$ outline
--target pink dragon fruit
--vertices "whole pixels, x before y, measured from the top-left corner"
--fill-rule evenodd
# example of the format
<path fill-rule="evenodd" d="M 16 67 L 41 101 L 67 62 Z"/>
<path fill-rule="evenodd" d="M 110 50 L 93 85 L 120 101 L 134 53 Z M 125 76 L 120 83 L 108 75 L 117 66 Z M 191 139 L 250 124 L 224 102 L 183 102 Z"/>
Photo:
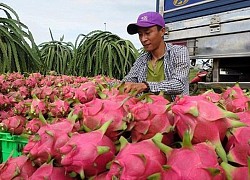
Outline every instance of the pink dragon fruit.
<path fill-rule="evenodd" d="M 69 134 L 70 134 L 72 130 L 74 125 L 75 118 L 74 116 L 69 118 L 72 118 L 70 119 L 65 119 L 53 124 L 46 124 L 39 128 L 38 133 L 30 137 L 29 141 L 25 147 L 24 146 L 23 152 L 29 156 L 32 161 L 36 164 L 40 166 L 44 163 L 48 162 L 53 158 L 55 159 L 58 164 L 61 160 L 61 156 L 59 152 L 59 148 L 61 148 L 69 139 Z"/>
<path fill-rule="evenodd" d="M 56 76 L 56 78 L 54 80 L 54 85 L 58 87 L 63 86 L 68 84 L 72 84 L 73 82 L 73 77 L 71 76 L 63 75 L 59 75 L 61 76 Z"/>
<path fill-rule="evenodd" d="M 40 99 L 48 101 L 52 101 L 54 100 L 54 96 L 59 94 L 60 93 L 56 90 L 57 89 L 51 86 L 46 86 L 46 85 L 41 87 L 39 86 L 34 87 L 31 91 L 31 95 L 34 96 L 35 96 Z"/>
<path fill-rule="evenodd" d="M 131 133 L 132 141 L 135 142 L 151 138 L 158 132 L 163 133 L 169 133 L 172 128 L 171 120 L 169 111 L 168 109 L 169 101 L 164 98 L 163 96 L 158 95 L 146 95 L 144 101 L 137 102 L 134 106 L 131 107 L 131 113 L 134 119 L 133 126 Z M 169 144 L 173 141 L 173 137 L 169 136 L 170 139 L 168 143 Z"/>
<path fill-rule="evenodd" d="M 11 91 L 13 92 L 9 92 L 7 95 L 9 100 L 11 104 L 14 104 L 19 102 L 23 100 L 24 100 L 19 91 Z"/>
<path fill-rule="evenodd" d="M 27 155 L 36 165 L 40 166 L 44 163 L 48 162 L 55 156 L 54 152 L 53 144 L 54 143 L 53 138 L 54 138 L 53 134 L 49 134 L 49 132 L 45 132 L 44 134 L 40 133 L 42 135 L 35 135 L 31 137 L 30 138 L 27 144 L 23 149 L 23 153 Z M 51 152 L 52 150 L 53 152 Z"/>
<path fill-rule="evenodd" d="M 0 179 L 3 180 L 14 180 L 27 179 L 34 173 L 36 169 L 32 164 L 32 163 L 27 157 L 22 155 L 23 156 L 21 156 L 14 158 L 10 158 L 5 162 L 1 164 L 0 165 Z"/>
<path fill-rule="evenodd" d="M 248 104 L 250 100 L 250 98 L 245 95 L 244 91 L 240 88 L 239 84 L 234 85 L 236 86 L 230 87 L 225 91 L 223 92 L 221 96 L 222 96 L 222 101 L 221 99 L 222 105 L 223 103 L 225 107 L 228 111 L 235 112 L 240 112 L 248 110 L 249 106 Z"/>
<path fill-rule="evenodd" d="M 72 86 L 66 85 L 64 86 L 62 86 L 61 89 L 59 97 L 61 97 L 61 99 L 73 99 L 74 95 L 74 88 Z"/>
<path fill-rule="evenodd" d="M 120 138 L 121 146 L 120 150 L 111 164 L 110 169 L 106 175 L 106 179 L 122 179 L 137 180 L 141 180 L 146 179 L 150 177 L 160 177 L 163 171 L 162 167 L 166 162 L 167 160 L 163 152 L 156 146 L 152 140 L 157 141 L 161 141 L 162 137 L 159 133 L 151 139 L 144 140 L 136 143 L 128 143 L 125 138 L 122 137 Z"/>
<path fill-rule="evenodd" d="M 72 130 L 72 132 L 78 132 L 82 131 L 80 122 L 78 121 L 76 121 Z"/>
<path fill-rule="evenodd" d="M 225 174 L 223 170 L 220 166 L 217 160 L 217 155 L 214 146 L 207 142 L 199 143 L 192 146 L 189 133 L 185 132 L 183 139 L 182 147 L 173 149 L 163 144 L 158 141 L 154 141 L 156 145 L 164 151 L 166 155 L 167 159 L 167 164 L 164 166 L 165 170 L 162 174 L 162 179 L 171 179 L 176 180 L 183 179 L 187 180 L 198 179 L 208 179 L 225 180 Z"/>
<path fill-rule="evenodd" d="M 44 87 L 40 87 L 41 92 L 38 97 L 41 99 L 50 99 L 50 97 L 52 97 L 52 99 L 55 94 L 53 92 L 54 88 L 51 86 L 42 86 Z"/>
<path fill-rule="evenodd" d="M 53 102 L 54 101 L 54 97 L 59 95 L 60 94 L 58 89 L 56 87 L 50 86 L 45 86 L 47 85 L 40 87 L 38 87 L 34 88 L 31 93 L 32 96 L 36 95 L 39 99 L 43 99 L 47 101 Z"/>
<path fill-rule="evenodd" d="M 75 92 L 73 99 L 77 100 L 81 103 L 85 103 L 90 101 L 94 99 L 96 95 L 96 85 L 92 82 L 87 82 L 83 84 L 80 87 L 76 88 L 75 87 L 74 94 Z"/>
<path fill-rule="evenodd" d="M 18 79 L 24 79 L 24 76 L 18 72 L 14 72 L 12 73 L 7 73 L 7 77 L 6 75 L 8 81 L 11 81 L 12 82 Z"/>
<path fill-rule="evenodd" d="M 30 88 L 34 88 L 39 84 L 40 80 L 40 78 L 37 78 L 36 75 L 32 74 L 29 74 L 31 75 L 27 78 L 26 79 L 26 86 Z"/>
<path fill-rule="evenodd" d="M 46 75 L 42 80 L 41 78 L 40 85 L 41 86 L 48 87 L 52 87 L 50 86 L 54 85 L 54 83 L 57 78 L 57 76 L 51 75 Z"/>
<path fill-rule="evenodd" d="M 36 97 L 36 95 L 33 95 L 33 97 L 30 107 L 30 114 L 36 117 L 38 117 L 38 116 L 41 112 L 43 115 L 47 113 L 48 112 L 47 105 L 44 100 L 41 100 Z"/>
<path fill-rule="evenodd" d="M 7 79 L 3 76 L 1 76 L 0 83 L 0 92 L 6 94 L 11 91 L 11 82 L 6 80 Z"/>
<path fill-rule="evenodd" d="M 77 115 L 79 118 L 80 119 L 84 118 L 83 117 L 83 109 L 85 106 L 85 104 L 78 103 L 74 103 L 72 104 L 73 106 L 73 113 Z"/>
<path fill-rule="evenodd" d="M 40 97 L 41 92 L 42 94 L 42 89 L 40 87 L 36 86 L 37 87 L 31 88 L 31 95 L 34 96 L 39 97 L 37 98 L 43 99 L 41 98 Z M 50 91 L 49 93 L 51 93 Z"/>
<path fill-rule="evenodd" d="M 19 135 L 23 133 L 25 126 L 26 122 L 26 118 L 22 116 L 14 115 L 16 116 L 9 117 L 6 119 L 2 121 L 2 128 L 6 131 L 10 132 L 12 134 Z"/>
<path fill-rule="evenodd" d="M 107 177 L 108 171 L 104 171 L 106 172 L 101 173 L 96 176 L 92 177 L 92 180 L 107 180 L 106 175 Z"/>
<path fill-rule="evenodd" d="M 48 109 L 49 113 L 48 114 L 53 117 L 64 117 L 69 114 L 70 109 L 70 105 L 67 101 L 61 100 L 57 98 L 54 99 L 56 100 L 52 103 L 48 104 Z"/>
<path fill-rule="evenodd" d="M 12 87 L 16 89 L 20 89 L 18 88 L 25 86 L 26 82 L 25 78 L 23 76 L 22 78 L 16 79 L 12 82 Z"/>
<path fill-rule="evenodd" d="M 47 97 L 48 101 L 52 102 L 55 101 L 55 97 L 58 97 L 60 94 L 59 88 L 57 87 L 53 87 L 52 92 L 50 95 L 45 95 L 47 90 L 48 89 L 50 88 L 45 86 L 43 90 L 43 86 L 42 88 L 42 92 L 41 96 L 45 98 L 46 99 Z"/>
<path fill-rule="evenodd" d="M 249 142 L 250 138 L 250 127 L 242 127 L 238 128 L 232 128 L 234 129 L 230 130 L 231 134 L 229 135 L 227 144 L 226 144 L 225 148 L 228 152 L 227 158 L 228 156 L 228 161 L 236 163 L 242 166 L 247 166 L 247 159 L 249 155 L 250 157 L 250 146 Z"/>
<path fill-rule="evenodd" d="M 109 125 L 110 125 L 111 121 L 107 121 L 101 128 L 97 130 L 82 134 L 76 133 L 72 134 L 72 136 L 68 142 L 64 146 L 60 148 L 60 152 L 62 153 L 62 157 L 61 164 L 65 167 L 66 171 L 72 174 L 76 173 L 75 175 L 79 174 L 81 179 L 88 178 L 95 176 L 105 171 L 106 171 L 106 167 L 107 163 L 111 161 L 114 158 L 116 150 L 114 145 L 112 141 L 106 136 L 104 134 Z"/>
<path fill-rule="evenodd" d="M 8 96 L 4 95 L 1 93 L 0 94 L 0 110 L 3 110 L 9 108 L 7 107 L 11 105 L 11 103 L 9 99 Z"/>
<path fill-rule="evenodd" d="M 216 146 L 216 150 L 218 154 L 219 154 L 223 161 L 227 162 L 226 154 L 222 146 L 221 142 L 225 137 L 226 133 L 229 128 L 243 126 L 246 124 L 236 120 L 232 120 L 238 118 L 236 114 L 232 112 L 224 110 L 215 104 L 201 96 L 184 96 L 176 100 L 172 107 L 172 110 L 175 116 L 174 117 L 175 125 L 179 134 L 182 138 L 185 131 L 190 130 L 193 143 L 197 143 L 204 142 L 208 140 L 212 142 Z"/>
<path fill-rule="evenodd" d="M 31 106 L 32 99 L 27 99 L 22 101 L 21 101 L 15 104 L 13 108 L 13 110 L 16 115 L 27 116 L 30 110 L 30 106 Z"/>
<path fill-rule="evenodd" d="M 40 73 L 39 72 L 37 73 L 32 73 L 28 76 L 31 77 L 33 77 L 37 79 L 38 80 L 40 80 L 45 77 Z"/>
<path fill-rule="evenodd" d="M 91 80 L 96 83 L 101 84 L 105 84 L 109 82 L 114 81 L 112 80 L 114 79 L 107 76 L 101 75 L 97 75 L 93 77 L 92 76 Z"/>
<path fill-rule="evenodd" d="M 86 77 L 76 76 L 72 76 L 74 83 L 72 84 L 81 84 L 89 81 L 90 80 Z"/>
<path fill-rule="evenodd" d="M 4 120 L 10 117 L 14 116 L 14 112 L 13 109 L 10 109 L 6 111 L 4 110 L 0 110 L 0 121 L 1 123 L 3 119 Z"/>
<path fill-rule="evenodd" d="M 236 113 L 239 118 L 240 121 L 244 123 L 248 126 L 250 126 L 250 111 L 248 110 L 249 111 L 245 111 Z"/>
<path fill-rule="evenodd" d="M 32 175 L 29 179 L 30 180 L 42 180 L 46 179 L 57 180 L 71 180 L 74 178 L 72 178 L 68 175 L 67 175 L 65 170 L 64 167 L 57 167 L 53 166 L 53 162 L 52 160 L 49 164 L 45 163 L 38 168 Z"/>
<path fill-rule="evenodd" d="M 26 123 L 25 130 L 28 134 L 33 134 L 37 133 L 40 128 L 41 127 L 46 124 L 43 123 L 45 122 L 43 122 L 38 118 L 34 118 L 32 119 Z"/>
<path fill-rule="evenodd" d="M 23 86 L 21 87 L 20 87 L 18 91 L 13 91 L 8 93 L 8 97 L 10 101 L 12 104 L 17 103 L 24 100 L 25 99 L 29 98 L 30 97 L 30 93 L 27 87 Z"/>
<path fill-rule="evenodd" d="M 224 162 L 222 162 L 221 165 L 224 170 L 225 170 L 227 179 L 230 180 L 249 180 L 250 178 L 250 166 L 249 168 L 250 164 L 247 168 L 247 166 L 243 167 L 236 167 Z"/>
<path fill-rule="evenodd" d="M 105 99 L 109 100 L 114 101 L 121 104 L 125 110 L 126 112 L 130 112 L 130 108 L 134 105 L 140 100 L 134 96 L 132 96 L 126 93 L 124 93 L 124 90 L 122 86 L 118 88 L 113 87 L 111 88 L 105 88 L 100 86 L 100 84 L 98 84 L 99 87 L 101 91 L 98 91 L 98 94 L 101 99 Z"/>
<path fill-rule="evenodd" d="M 84 127 L 85 131 L 89 131 L 98 129 L 99 128 L 106 122 L 110 120 L 112 120 L 112 122 L 107 131 L 105 135 L 106 135 L 112 139 L 112 140 L 116 140 L 120 133 L 122 133 L 127 128 L 127 124 L 130 120 L 129 113 L 125 111 L 121 102 L 117 102 L 107 99 L 101 99 L 95 98 L 95 99 L 82 105 L 82 111 L 80 111 L 82 114 L 83 118 L 81 122 L 82 122 L 82 126 Z"/>
<path fill-rule="evenodd" d="M 200 94 L 200 96 L 204 96 L 205 97 L 210 101 L 214 103 L 216 103 L 220 101 L 221 99 L 221 94 L 214 92 L 213 88 L 212 90 L 208 90 L 202 94 Z"/>
<path fill-rule="evenodd" d="M 19 89 L 20 95 L 21 95 L 23 99 L 29 98 L 30 96 L 30 90 L 25 86 L 21 86 Z"/>

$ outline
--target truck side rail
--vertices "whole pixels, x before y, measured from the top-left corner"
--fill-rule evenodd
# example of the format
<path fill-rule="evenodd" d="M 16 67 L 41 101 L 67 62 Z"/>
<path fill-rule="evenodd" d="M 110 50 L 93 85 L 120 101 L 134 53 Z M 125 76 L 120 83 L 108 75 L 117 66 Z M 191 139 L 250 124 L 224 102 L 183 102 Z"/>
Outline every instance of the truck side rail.
<path fill-rule="evenodd" d="M 241 88 L 244 89 L 250 89 L 250 82 L 198 82 L 198 89 L 224 89 L 228 87 L 232 87 L 238 83 Z"/>

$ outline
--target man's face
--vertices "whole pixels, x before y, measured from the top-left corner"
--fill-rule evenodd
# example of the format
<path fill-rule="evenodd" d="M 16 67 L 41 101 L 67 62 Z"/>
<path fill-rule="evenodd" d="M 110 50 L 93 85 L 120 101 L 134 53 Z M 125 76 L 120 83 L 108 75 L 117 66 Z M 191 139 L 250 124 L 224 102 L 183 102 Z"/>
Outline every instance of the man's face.
<path fill-rule="evenodd" d="M 164 34 L 165 32 L 165 28 L 161 28 L 160 31 L 157 26 L 154 26 L 150 27 L 146 27 L 148 28 L 142 27 L 138 27 L 138 32 L 141 43 L 146 51 L 150 52 L 156 50 L 159 46 L 163 39 Z"/>

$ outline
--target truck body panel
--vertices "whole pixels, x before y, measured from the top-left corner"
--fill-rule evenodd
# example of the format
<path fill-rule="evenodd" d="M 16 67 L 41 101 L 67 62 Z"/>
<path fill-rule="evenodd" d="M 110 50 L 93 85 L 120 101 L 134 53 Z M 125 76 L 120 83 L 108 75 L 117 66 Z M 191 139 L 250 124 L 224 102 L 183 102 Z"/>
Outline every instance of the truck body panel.
<path fill-rule="evenodd" d="M 164 13 L 163 17 L 164 17 L 166 23 L 179 21 L 182 20 L 198 17 L 205 16 L 209 15 L 223 12 L 227 12 L 233 10 L 244 8 L 249 6 L 250 1 L 248 0 L 168 0 L 170 1 L 165 1 L 164 6 Z"/>
<path fill-rule="evenodd" d="M 192 59 L 213 59 L 213 81 L 217 82 L 222 81 L 233 81 L 231 80 L 239 81 L 243 79 L 250 82 L 250 72 L 247 71 L 250 67 L 250 0 L 171 0 L 157 0 L 157 11 L 163 15 L 166 26 L 166 33 L 163 39 L 167 42 L 186 45 L 188 47 L 191 60 Z M 243 66 L 238 65 L 240 61 L 243 62 Z M 239 78 L 244 76 L 248 78 Z"/>

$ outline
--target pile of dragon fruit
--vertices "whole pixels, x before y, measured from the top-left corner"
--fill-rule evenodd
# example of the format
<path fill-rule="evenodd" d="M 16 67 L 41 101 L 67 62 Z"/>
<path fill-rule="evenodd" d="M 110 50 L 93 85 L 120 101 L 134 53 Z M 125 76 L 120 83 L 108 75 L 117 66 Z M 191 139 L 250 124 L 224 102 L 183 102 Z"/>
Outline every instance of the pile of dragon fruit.
<path fill-rule="evenodd" d="M 155 179 L 187 180 L 200 179 L 237 179 L 242 180 L 250 178 L 249 172 L 250 164 L 249 154 L 250 150 L 250 123 L 249 96 L 248 91 L 241 89 L 237 84 L 233 87 L 229 87 L 221 93 L 217 93 L 211 90 L 196 96 L 178 96 L 173 103 L 166 100 L 162 94 L 156 95 L 148 93 L 141 96 L 135 96 L 131 93 L 124 93 L 123 85 L 109 85 L 115 80 L 104 76 L 88 77 L 80 77 L 60 75 L 48 75 L 44 76 L 38 73 L 30 74 L 26 76 L 18 73 L 0 74 L 0 125 L 1 131 L 10 133 L 14 135 L 26 136 L 28 141 L 19 157 L 11 157 L 0 165 L 0 175 L 2 180 L 19 179 L 62 179 L 108 179 L 134 180 Z"/>

